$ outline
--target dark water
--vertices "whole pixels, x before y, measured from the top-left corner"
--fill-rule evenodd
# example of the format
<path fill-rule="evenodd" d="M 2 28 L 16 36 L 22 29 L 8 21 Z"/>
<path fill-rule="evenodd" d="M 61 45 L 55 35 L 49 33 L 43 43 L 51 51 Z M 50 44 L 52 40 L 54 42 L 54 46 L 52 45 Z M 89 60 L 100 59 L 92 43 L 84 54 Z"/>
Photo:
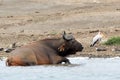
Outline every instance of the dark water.
<path fill-rule="evenodd" d="M 73 63 L 70 65 L 48 65 L 37 66 L 23 67 L 6 67 L 4 61 L 0 61 L 0 80 L 120 80 L 120 58 L 106 58 L 108 59 L 98 58 L 93 59 L 85 58 L 78 57 L 76 58 L 70 58 L 70 61 Z"/>

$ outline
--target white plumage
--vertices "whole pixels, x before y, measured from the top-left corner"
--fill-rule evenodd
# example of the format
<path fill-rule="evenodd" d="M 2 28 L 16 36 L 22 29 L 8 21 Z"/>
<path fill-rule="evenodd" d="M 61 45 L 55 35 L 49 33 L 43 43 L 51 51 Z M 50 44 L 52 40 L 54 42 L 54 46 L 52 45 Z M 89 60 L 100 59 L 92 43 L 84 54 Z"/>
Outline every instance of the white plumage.
<path fill-rule="evenodd" d="M 103 36 L 104 35 L 100 32 L 98 32 L 98 34 L 94 37 L 90 46 L 91 47 L 92 47 L 98 42 L 100 42 Z"/>

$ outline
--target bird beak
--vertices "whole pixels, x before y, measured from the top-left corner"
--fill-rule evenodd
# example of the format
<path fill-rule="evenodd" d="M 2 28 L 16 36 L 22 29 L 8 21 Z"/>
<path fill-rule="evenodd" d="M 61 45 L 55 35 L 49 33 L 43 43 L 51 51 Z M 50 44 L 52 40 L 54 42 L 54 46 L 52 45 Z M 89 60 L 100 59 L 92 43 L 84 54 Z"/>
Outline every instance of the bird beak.
<path fill-rule="evenodd" d="M 101 35 L 104 39 L 106 36 L 102 33 L 101 34 Z"/>
<path fill-rule="evenodd" d="M 103 34 L 102 33 L 103 38 L 105 38 L 107 37 Z"/>

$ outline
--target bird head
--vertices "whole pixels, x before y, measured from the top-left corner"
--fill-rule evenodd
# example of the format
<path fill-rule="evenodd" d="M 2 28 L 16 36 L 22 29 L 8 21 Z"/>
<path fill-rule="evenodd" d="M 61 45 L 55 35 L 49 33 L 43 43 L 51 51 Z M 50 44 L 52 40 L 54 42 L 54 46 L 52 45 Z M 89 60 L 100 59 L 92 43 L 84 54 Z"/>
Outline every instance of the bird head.
<path fill-rule="evenodd" d="M 99 31 L 98 34 L 103 38 L 105 38 L 105 35 L 103 33 Z"/>

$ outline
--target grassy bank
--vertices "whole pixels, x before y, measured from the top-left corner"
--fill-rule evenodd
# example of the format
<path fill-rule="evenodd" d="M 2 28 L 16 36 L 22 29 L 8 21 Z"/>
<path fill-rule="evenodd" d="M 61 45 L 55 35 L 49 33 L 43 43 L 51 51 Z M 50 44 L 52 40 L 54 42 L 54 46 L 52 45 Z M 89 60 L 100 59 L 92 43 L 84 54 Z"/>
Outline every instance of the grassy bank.
<path fill-rule="evenodd" d="M 116 37 L 113 37 L 107 40 L 104 44 L 107 45 L 120 45 L 120 36 Z"/>

